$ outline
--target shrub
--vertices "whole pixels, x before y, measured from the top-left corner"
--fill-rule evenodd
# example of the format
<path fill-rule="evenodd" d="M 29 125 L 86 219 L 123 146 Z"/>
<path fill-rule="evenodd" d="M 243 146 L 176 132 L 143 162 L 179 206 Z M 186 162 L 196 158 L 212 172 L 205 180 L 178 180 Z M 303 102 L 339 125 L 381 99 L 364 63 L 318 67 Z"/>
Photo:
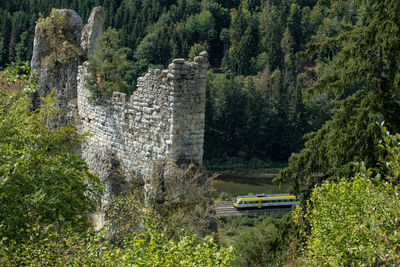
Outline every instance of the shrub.
<path fill-rule="evenodd" d="M 221 192 L 218 197 L 218 199 L 223 201 L 227 201 L 231 199 L 228 193 L 226 192 Z"/>
<path fill-rule="evenodd" d="M 177 166 L 174 162 L 160 159 L 153 162 L 153 167 L 151 172 L 147 177 L 151 177 L 146 185 L 134 182 L 127 184 L 127 190 L 114 199 L 113 206 L 109 213 L 109 219 L 119 226 L 115 231 L 116 239 L 119 240 L 131 232 L 139 232 L 143 230 L 142 217 L 151 217 L 155 219 L 155 223 L 157 227 L 170 233 L 170 237 L 178 237 L 180 229 L 184 229 L 191 235 L 196 234 L 200 236 L 205 236 L 210 234 L 217 229 L 215 212 L 212 208 L 212 195 L 213 191 L 211 187 L 210 179 L 201 172 L 198 167 L 193 164 L 183 167 L 183 165 Z M 147 185 L 147 192 L 137 192 Z M 141 180 L 140 178 L 132 181 Z"/>
<path fill-rule="evenodd" d="M 90 173 L 88 167 L 80 155 L 73 151 L 85 138 L 78 134 L 75 125 L 71 124 L 55 129 L 48 126 L 47 122 L 55 118 L 55 109 L 52 105 L 54 99 L 51 95 L 43 99 L 43 104 L 40 110 L 30 111 L 30 100 L 24 91 L 11 93 L 8 85 L 10 81 L 17 82 L 26 86 L 35 86 L 26 81 L 30 70 L 26 67 L 16 69 L 6 69 L 1 77 L 0 96 L 0 165 L 0 236 L 19 241 L 31 237 L 25 230 L 34 225 L 45 232 L 49 225 L 60 232 L 70 228 L 77 230 L 84 230 L 89 223 L 88 216 L 95 208 L 95 197 L 98 187 L 98 179 Z"/>
<path fill-rule="evenodd" d="M 244 219 L 242 223 L 254 226 L 240 233 L 233 241 L 233 246 L 236 252 L 237 256 L 234 261 L 234 266 L 265 266 L 278 265 L 283 263 L 288 255 L 289 245 L 295 232 L 295 226 L 291 219 L 290 213 L 282 216 L 269 216 L 260 222 L 256 222 L 257 218 L 255 217 Z"/>
<path fill-rule="evenodd" d="M 310 198 L 311 210 L 305 214 L 309 221 L 311 232 L 306 238 L 307 247 L 305 251 L 304 260 L 307 264 L 319 266 L 323 265 L 340 266 L 386 266 L 397 265 L 400 260 L 400 189 L 398 184 L 399 176 L 400 135 L 391 136 L 383 127 L 384 138 L 379 147 L 384 150 L 384 158 L 381 158 L 381 167 L 374 170 L 366 169 L 361 163 L 360 172 L 351 179 L 342 179 L 338 183 L 326 182 L 320 187 L 314 189 Z"/>
<path fill-rule="evenodd" d="M 348 265 L 369 265 L 391 265 L 399 262 L 400 242 L 400 191 L 397 187 L 378 181 L 366 180 L 358 174 L 352 181 L 342 180 L 337 184 L 328 182 L 323 184 L 320 188 L 316 188 L 312 194 L 311 200 L 312 204 L 312 211 L 310 216 L 311 234 L 308 238 L 305 258 L 307 263 L 318 266 L 329 264 L 333 266 Z"/>
<path fill-rule="evenodd" d="M 89 55 L 89 74 L 86 78 L 86 87 L 91 92 L 92 100 L 97 100 L 103 98 L 110 98 L 115 90 L 116 91 L 126 93 L 132 93 L 135 88 L 134 73 L 133 69 L 134 69 L 133 63 L 127 59 L 127 55 L 131 52 L 128 48 L 121 47 L 118 32 L 114 29 L 108 29 L 98 39 L 97 48 L 94 55 Z"/>
<path fill-rule="evenodd" d="M 218 248 L 211 236 L 200 238 L 181 232 L 178 240 L 173 240 L 164 232 L 153 225 L 149 217 L 145 222 L 148 230 L 147 234 L 131 234 L 126 236 L 121 246 L 117 246 L 109 242 L 105 234 L 93 232 L 88 232 L 84 234 L 77 234 L 73 232 L 62 235 L 52 233 L 42 239 L 20 244 L 13 242 L 6 244 L 0 241 L 0 265 L 11 266 L 25 265 L 32 266 L 229 266 L 232 254 L 232 248 Z"/>

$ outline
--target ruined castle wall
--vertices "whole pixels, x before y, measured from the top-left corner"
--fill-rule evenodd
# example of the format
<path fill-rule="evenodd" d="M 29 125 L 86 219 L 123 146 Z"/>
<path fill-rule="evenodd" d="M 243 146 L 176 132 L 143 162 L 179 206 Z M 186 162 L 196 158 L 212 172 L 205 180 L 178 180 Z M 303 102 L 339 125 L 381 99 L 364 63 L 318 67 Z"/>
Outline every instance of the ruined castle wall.
<path fill-rule="evenodd" d="M 90 131 L 90 135 L 82 148 L 82 154 L 92 169 L 99 174 L 101 180 L 107 181 L 112 166 L 99 160 L 107 154 L 112 155 L 117 159 L 124 173 L 137 173 L 142 171 L 144 166 L 154 159 L 168 157 L 178 160 L 182 159 L 195 161 L 201 165 L 203 154 L 205 99 L 207 62 L 207 54 L 204 52 L 192 62 L 187 62 L 182 59 L 175 59 L 169 66 L 167 70 L 150 70 L 145 76 L 138 79 L 137 89 L 130 97 L 123 93 L 114 92 L 112 100 L 106 100 L 96 104 L 89 101 L 90 92 L 84 86 L 84 78 L 87 73 L 88 62 L 78 68 L 78 110 L 81 126 L 81 132 Z"/>

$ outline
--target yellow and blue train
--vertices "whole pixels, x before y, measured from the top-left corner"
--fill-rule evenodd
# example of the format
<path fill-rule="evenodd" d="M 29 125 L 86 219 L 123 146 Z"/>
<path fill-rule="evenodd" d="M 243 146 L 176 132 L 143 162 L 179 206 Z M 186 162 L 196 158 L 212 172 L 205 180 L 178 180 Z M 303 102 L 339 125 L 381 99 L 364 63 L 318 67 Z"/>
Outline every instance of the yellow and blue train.
<path fill-rule="evenodd" d="M 234 207 L 238 209 L 257 209 L 273 207 L 290 207 L 294 205 L 299 204 L 299 202 L 295 195 L 284 193 L 286 194 L 261 194 L 253 195 L 237 196 L 237 197 L 234 203 Z"/>

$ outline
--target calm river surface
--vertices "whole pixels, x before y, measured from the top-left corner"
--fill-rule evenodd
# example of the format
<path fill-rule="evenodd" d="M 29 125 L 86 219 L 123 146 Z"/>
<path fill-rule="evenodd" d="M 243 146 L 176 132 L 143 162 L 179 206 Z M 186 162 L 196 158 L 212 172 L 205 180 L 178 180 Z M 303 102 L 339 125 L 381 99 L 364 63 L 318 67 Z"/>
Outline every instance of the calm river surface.
<path fill-rule="evenodd" d="M 255 194 L 260 193 L 280 193 L 289 192 L 289 184 L 284 184 L 280 186 L 276 183 L 273 182 L 273 180 L 276 176 L 278 172 L 275 169 L 275 173 L 271 173 L 271 171 L 267 170 L 264 172 L 259 172 L 253 175 L 250 173 L 227 173 L 229 174 L 224 173 L 220 174 L 214 181 L 214 187 L 216 191 L 216 197 L 222 192 L 226 192 L 230 196 L 245 195 L 251 193 Z"/>

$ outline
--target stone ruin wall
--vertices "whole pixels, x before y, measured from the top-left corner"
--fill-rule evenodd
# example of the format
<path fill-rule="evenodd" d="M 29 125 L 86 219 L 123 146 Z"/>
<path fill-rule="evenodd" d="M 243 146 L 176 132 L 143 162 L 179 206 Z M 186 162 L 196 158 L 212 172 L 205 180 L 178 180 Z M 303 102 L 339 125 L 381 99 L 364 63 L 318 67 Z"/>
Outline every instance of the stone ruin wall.
<path fill-rule="evenodd" d="M 111 100 L 101 100 L 98 105 L 89 101 L 90 92 L 85 88 L 85 77 L 88 73 L 88 62 L 81 63 L 83 58 L 94 52 L 96 47 L 96 38 L 101 35 L 104 18 L 104 11 L 102 7 L 94 8 L 86 25 L 82 26 L 82 20 L 74 10 L 56 10 L 65 14 L 63 24 L 63 33 L 71 44 L 81 47 L 84 54 L 63 62 L 56 69 L 43 63 L 51 52 L 46 36 L 40 33 L 41 24 L 36 27 L 33 56 L 31 64 L 33 70 L 39 73 L 38 81 L 39 91 L 31 97 L 36 108 L 40 108 L 40 97 L 46 96 L 53 87 L 58 100 L 53 104 L 61 109 L 55 126 L 59 127 L 72 120 L 78 120 L 78 128 L 81 133 L 91 132 L 80 148 L 80 152 L 92 171 L 98 175 L 101 181 L 106 187 L 101 199 L 99 212 L 93 216 L 95 225 L 100 226 L 105 222 L 102 208 L 111 204 L 113 196 L 123 191 L 124 183 L 135 174 L 139 174 L 146 181 L 145 190 L 146 195 L 151 193 L 150 182 L 150 171 L 154 160 L 162 158 L 193 161 L 200 165 L 202 164 L 203 151 L 206 84 L 206 73 L 208 64 L 207 53 L 203 52 L 191 62 L 187 62 L 183 59 L 175 59 L 166 70 L 151 70 L 137 81 L 137 90 L 130 96 L 115 91 Z"/>
<path fill-rule="evenodd" d="M 141 173 L 152 160 L 163 158 L 169 158 L 177 160 L 189 160 L 202 165 L 203 152 L 205 103 L 207 61 L 207 53 L 203 52 L 191 62 L 187 62 L 183 59 L 175 59 L 169 66 L 167 70 L 151 69 L 145 76 L 138 79 L 137 89 L 131 96 L 115 91 L 111 100 L 106 100 L 97 105 L 89 101 L 90 93 L 84 86 L 84 78 L 87 73 L 88 63 L 86 62 L 79 67 L 78 78 L 78 113 L 80 118 L 81 132 L 90 131 L 90 136 L 82 148 L 82 153 L 89 164 L 100 176 L 107 176 L 108 169 L 100 165 L 99 155 L 107 154 L 112 155 L 119 161 L 122 171 L 127 175 L 134 173 Z"/>
<path fill-rule="evenodd" d="M 187 62 L 183 59 L 175 59 L 166 70 L 150 70 L 144 77 L 140 77 L 137 82 L 137 90 L 130 96 L 115 91 L 111 100 L 102 100 L 100 104 L 94 104 L 87 100 L 90 93 L 85 89 L 84 82 L 88 67 L 88 62 L 81 63 L 82 59 L 95 52 L 97 36 L 101 36 L 105 13 L 103 7 L 95 7 L 92 12 L 85 27 L 78 13 L 72 10 L 63 9 L 55 10 L 64 14 L 62 24 L 63 34 L 68 42 L 82 49 L 84 55 L 79 55 L 66 61 L 58 62 L 57 68 L 45 63 L 52 49 L 40 22 L 36 28 L 33 56 L 31 65 L 39 74 L 38 80 L 39 90 L 37 94 L 33 96 L 33 101 L 40 106 L 40 97 L 46 96 L 54 87 L 57 100 L 54 105 L 60 107 L 59 118 L 56 127 L 64 125 L 67 121 L 78 120 L 81 132 L 91 131 L 86 144 L 82 145 L 82 153 L 92 169 L 100 174 L 109 172 L 109 165 L 104 158 L 115 157 L 119 162 L 122 169 L 125 173 L 134 172 L 141 168 L 142 162 L 167 157 L 177 160 L 187 160 L 194 161 L 201 165 L 203 153 L 206 74 L 208 62 L 206 51 L 202 53 L 191 62 Z"/>

